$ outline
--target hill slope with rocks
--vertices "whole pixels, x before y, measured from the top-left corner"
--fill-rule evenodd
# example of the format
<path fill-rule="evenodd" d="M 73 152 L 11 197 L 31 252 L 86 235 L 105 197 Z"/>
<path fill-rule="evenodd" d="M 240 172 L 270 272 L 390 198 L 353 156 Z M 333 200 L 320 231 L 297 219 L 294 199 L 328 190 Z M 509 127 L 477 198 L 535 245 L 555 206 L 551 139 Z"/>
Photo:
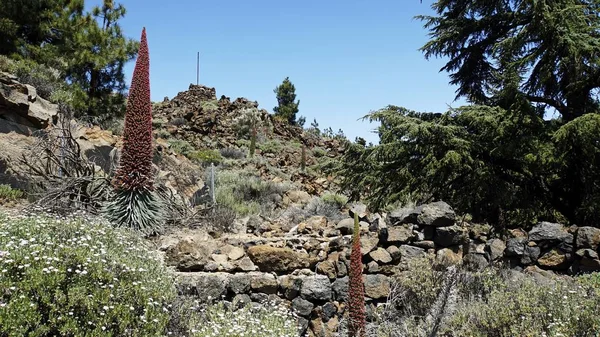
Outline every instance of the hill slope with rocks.
<path fill-rule="evenodd" d="M 553 284 L 581 272 L 600 271 L 600 230 L 592 227 L 567 227 L 555 223 L 541 222 L 529 231 L 517 230 L 501 233 L 484 224 L 473 224 L 454 212 L 451 206 L 442 201 L 424 205 L 397 207 L 375 214 L 359 203 L 349 203 L 341 191 L 336 191 L 335 178 L 324 173 L 323 169 L 344 152 L 344 140 L 318 135 L 278 120 L 264 110 L 257 110 L 258 104 L 243 98 L 216 97 L 215 88 L 191 85 L 188 90 L 154 105 L 155 167 L 157 182 L 182 209 L 170 219 L 164 234 L 148 240 L 161 255 L 164 263 L 176 271 L 180 296 L 193 296 L 203 303 L 216 298 L 236 306 L 245 303 L 279 302 L 289 306 L 298 317 L 301 332 L 313 336 L 342 336 L 345 324 L 350 248 L 354 213 L 360 218 L 361 241 L 370 329 L 377 330 L 382 320 L 408 319 L 397 324 L 407 324 L 409 317 L 400 311 L 407 304 L 393 302 L 400 288 L 427 264 L 443 270 L 459 267 L 470 275 L 479 275 L 492 266 L 508 268 L 508 280 L 530 278 L 541 284 Z M 105 186 L 111 175 L 121 146 L 118 127 L 110 130 L 61 117 L 60 107 L 35 96 L 35 88 L 18 82 L 8 74 L 0 73 L 0 145 L 4 150 L 0 155 L 0 183 L 30 192 L 30 202 L 42 200 L 45 207 L 70 212 L 80 208 L 95 213 L 95 198 L 102 199 Z M 423 329 L 433 329 L 462 305 L 456 281 L 452 273 L 436 276 L 423 318 Z M 248 108 L 255 108 L 271 126 L 260 135 L 254 157 L 248 155 L 249 140 L 237 131 L 238 117 Z M 29 205 L 27 201 L 2 206 L 12 212 Z M 215 190 L 211 190 L 213 170 Z"/>

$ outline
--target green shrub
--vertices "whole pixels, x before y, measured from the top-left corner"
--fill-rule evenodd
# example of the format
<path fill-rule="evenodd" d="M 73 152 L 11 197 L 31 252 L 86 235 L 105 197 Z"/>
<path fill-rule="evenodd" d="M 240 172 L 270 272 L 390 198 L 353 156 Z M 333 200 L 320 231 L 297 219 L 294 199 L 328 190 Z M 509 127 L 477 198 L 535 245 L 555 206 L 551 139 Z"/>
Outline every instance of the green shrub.
<path fill-rule="evenodd" d="M 247 305 L 235 311 L 232 307 L 226 308 L 221 301 L 220 303 L 208 306 L 205 311 L 204 318 L 197 323 L 197 328 L 192 330 L 192 337 L 239 337 L 243 336 L 264 337 L 294 337 L 298 336 L 298 332 L 297 321 L 289 309 L 282 305 L 257 306 Z"/>
<path fill-rule="evenodd" d="M 251 214 L 257 214 L 260 212 L 274 209 L 276 203 L 289 188 L 287 185 L 262 180 L 258 177 L 243 171 L 222 171 L 217 173 L 216 178 L 216 196 L 217 204 L 233 210 L 240 216 L 245 216 Z"/>
<path fill-rule="evenodd" d="M 0 71 L 10 73 L 8 74 L 14 73 L 15 67 L 15 61 L 4 55 L 0 55 Z"/>
<path fill-rule="evenodd" d="M 377 328 L 379 337 L 431 335 L 432 331 L 436 330 L 439 336 L 451 337 L 518 336 L 596 336 L 600 328 L 600 317 L 596 314 L 600 308 L 600 273 L 574 277 L 562 277 L 551 280 L 543 280 L 514 271 L 502 270 L 488 268 L 477 272 L 471 272 L 459 266 L 453 274 L 428 259 L 415 259 L 408 263 L 406 269 L 394 277 L 394 290 L 386 312 L 379 317 L 381 321 Z M 446 292 L 448 280 L 453 280 L 452 291 Z M 438 305 L 445 302 L 446 308 L 440 311 Z"/>
<path fill-rule="evenodd" d="M 270 153 L 277 154 L 281 152 L 283 148 L 283 144 L 280 141 L 276 140 L 268 140 L 268 141 L 258 144 L 258 148 L 264 153 Z"/>
<path fill-rule="evenodd" d="M 210 100 L 208 101 L 202 101 L 200 105 L 201 105 L 202 109 L 208 111 L 214 111 L 218 109 L 219 108 L 218 101 L 216 100 Z"/>
<path fill-rule="evenodd" d="M 339 208 L 341 208 L 346 205 L 348 201 L 348 197 L 345 196 L 340 194 L 328 192 L 321 196 L 321 199 L 325 202 L 336 206 Z"/>
<path fill-rule="evenodd" d="M 60 89 L 64 89 L 64 82 L 59 71 L 42 64 L 38 64 L 31 60 L 20 60 L 14 62 L 14 65 L 11 70 L 21 83 L 30 85 L 34 87 L 39 96 L 48 100 L 54 101 L 53 94 Z"/>
<path fill-rule="evenodd" d="M 168 142 L 171 149 L 176 153 L 181 154 L 187 156 L 194 151 L 194 147 L 188 142 L 184 140 L 174 139 L 169 139 Z"/>
<path fill-rule="evenodd" d="M 323 157 L 327 155 L 327 151 L 324 149 L 320 147 L 317 147 L 312 149 L 312 153 L 314 157 L 319 158 Z"/>
<path fill-rule="evenodd" d="M 472 336 L 476 337 L 493 336 L 596 336 L 600 328 L 600 318 L 597 314 L 600 309 L 600 283 L 596 281 L 600 277 L 596 274 L 592 276 L 580 277 L 571 282 L 559 280 L 554 283 L 540 283 L 531 278 L 527 278 L 517 282 L 509 282 L 505 280 L 499 280 L 492 289 L 489 295 L 481 299 L 471 301 L 463 304 L 456 314 L 451 317 L 445 330 L 453 336 Z"/>
<path fill-rule="evenodd" d="M 0 290 L 0 336 L 164 336 L 170 318 L 169 305 L 176 296 L 172 274 L 162 264 L 160 260 L 138 236 L 127 230 L 112 229 L 109 225 L 88 219 L 58 219 L 43 215 L 14 218 L 0 214 Z"/>
<path fill-rule="evenodd" d="M 190 152 L 187 156 L 192 160 L 194 160 L 202 164 L 219 164 L 223 159 L 219 151 L 215 150 L 206 149 L 204 150 L 199 150 Z"/>
<path fill-rule="evenodd" d="M 169 139 L 171 136 L 170 132 L 164 129 L 159 129 L 156 133 L 156 137 L 159 138 L 165 139 Z"/>
<path fill-rule="evenodd" d="M 14 189 L 9 185 L 4 184 L 0 184 L 0 203 L 5 202 L 15 201 L 24 197 L 24 192 L 20 190 L 16 189 Z"/>

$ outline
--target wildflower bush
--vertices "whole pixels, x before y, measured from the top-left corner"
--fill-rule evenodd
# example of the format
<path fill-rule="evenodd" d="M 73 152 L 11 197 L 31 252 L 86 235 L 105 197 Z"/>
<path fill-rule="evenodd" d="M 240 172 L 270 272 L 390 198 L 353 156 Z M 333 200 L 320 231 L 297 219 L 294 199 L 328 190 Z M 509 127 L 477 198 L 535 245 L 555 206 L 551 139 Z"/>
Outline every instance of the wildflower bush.
<path fill-rule="evenodd" d="M 416 259 L 409 263 L 406 270 L 398 274 L 394 279 L 394 288 L 385 309 L 378 317 L 378 323 L 373 328 L 372 333 L 379 337 L 394 337 L 398 336 L 415 337 L 427 336 L 436 330 L 438 336 L 452 337 L 517 336 L 543 336 L 547 337 L 572 336 L 597 336 L 600 329 L 600 318 L 597 314 L 600 309 L 600 273 L 571 277 L 558 277 L 554 279 L 541 280 L 528 275 L 507 270 L 490 268 L 474 273 L 461 268 L 454 274 L 455 280 L 450 296 L 445 297 L 444 286 L 450 274 L 430 259 Z M 439 310 L 439 303 L 445 303 L 445 309 Z"/>
<path fill-rule="evenodd" d="M 193 337 L 298 337 L 298 333 L 297 320 L 288 308 L 282 305 L 273 304 L 268 306 L 259 306 L 247 305 L 240 309 L 235 310 L 231 306 L 227 307 L 221 302 L 211 305 L 202 311 L 202 318 L 195 321 L 196 328 L 191 331 Z"/>
<path fill-rule="evenodd" d="M 60 219 L 46 215 L 30 215 L 15 217 L 0 214 L 0 308 L 0 336 L 164 336 L 170 317 L 169 306 L 176 294 L 173 277 L 138 236 L 129 231 L 111 228 L 108 224 L 81 218 Z"/>

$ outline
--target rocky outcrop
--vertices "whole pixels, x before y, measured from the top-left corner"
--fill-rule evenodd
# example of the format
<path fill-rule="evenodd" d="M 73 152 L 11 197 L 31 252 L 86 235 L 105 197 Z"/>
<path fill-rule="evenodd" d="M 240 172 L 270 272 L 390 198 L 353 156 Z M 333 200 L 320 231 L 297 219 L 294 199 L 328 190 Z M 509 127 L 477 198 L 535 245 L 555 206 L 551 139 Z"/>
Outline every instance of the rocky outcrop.
<path fill-rule="evenodd" d="M 0 133 L 5 133 L 14 132 L 27 135 L 31 135 L 36 130 L 43 129 L 56 122 L 58 113 L 57 105 L 53 104 L 38 96 L 36 89 L 32 86 L 18 82 L 14 76 L 0 71 Z"/>

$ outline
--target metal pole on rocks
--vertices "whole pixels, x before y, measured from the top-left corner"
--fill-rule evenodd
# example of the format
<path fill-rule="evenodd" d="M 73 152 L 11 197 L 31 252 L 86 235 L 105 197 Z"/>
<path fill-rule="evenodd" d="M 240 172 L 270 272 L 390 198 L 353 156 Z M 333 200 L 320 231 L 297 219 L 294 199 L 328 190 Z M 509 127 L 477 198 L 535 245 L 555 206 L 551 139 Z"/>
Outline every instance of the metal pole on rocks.
<path fill-rule="evenodd" d="M 197 85 L 199 85 L 199 52 L 197 52 Z"/>
<path fill-rule="evenodd" d="M 213 206 L 216 205 L 216 200 L 215 181 L 215 176 L 214 163 L 211 163 L 211 169 L 210 184 L 211 196 L 213 204 Z"/>

